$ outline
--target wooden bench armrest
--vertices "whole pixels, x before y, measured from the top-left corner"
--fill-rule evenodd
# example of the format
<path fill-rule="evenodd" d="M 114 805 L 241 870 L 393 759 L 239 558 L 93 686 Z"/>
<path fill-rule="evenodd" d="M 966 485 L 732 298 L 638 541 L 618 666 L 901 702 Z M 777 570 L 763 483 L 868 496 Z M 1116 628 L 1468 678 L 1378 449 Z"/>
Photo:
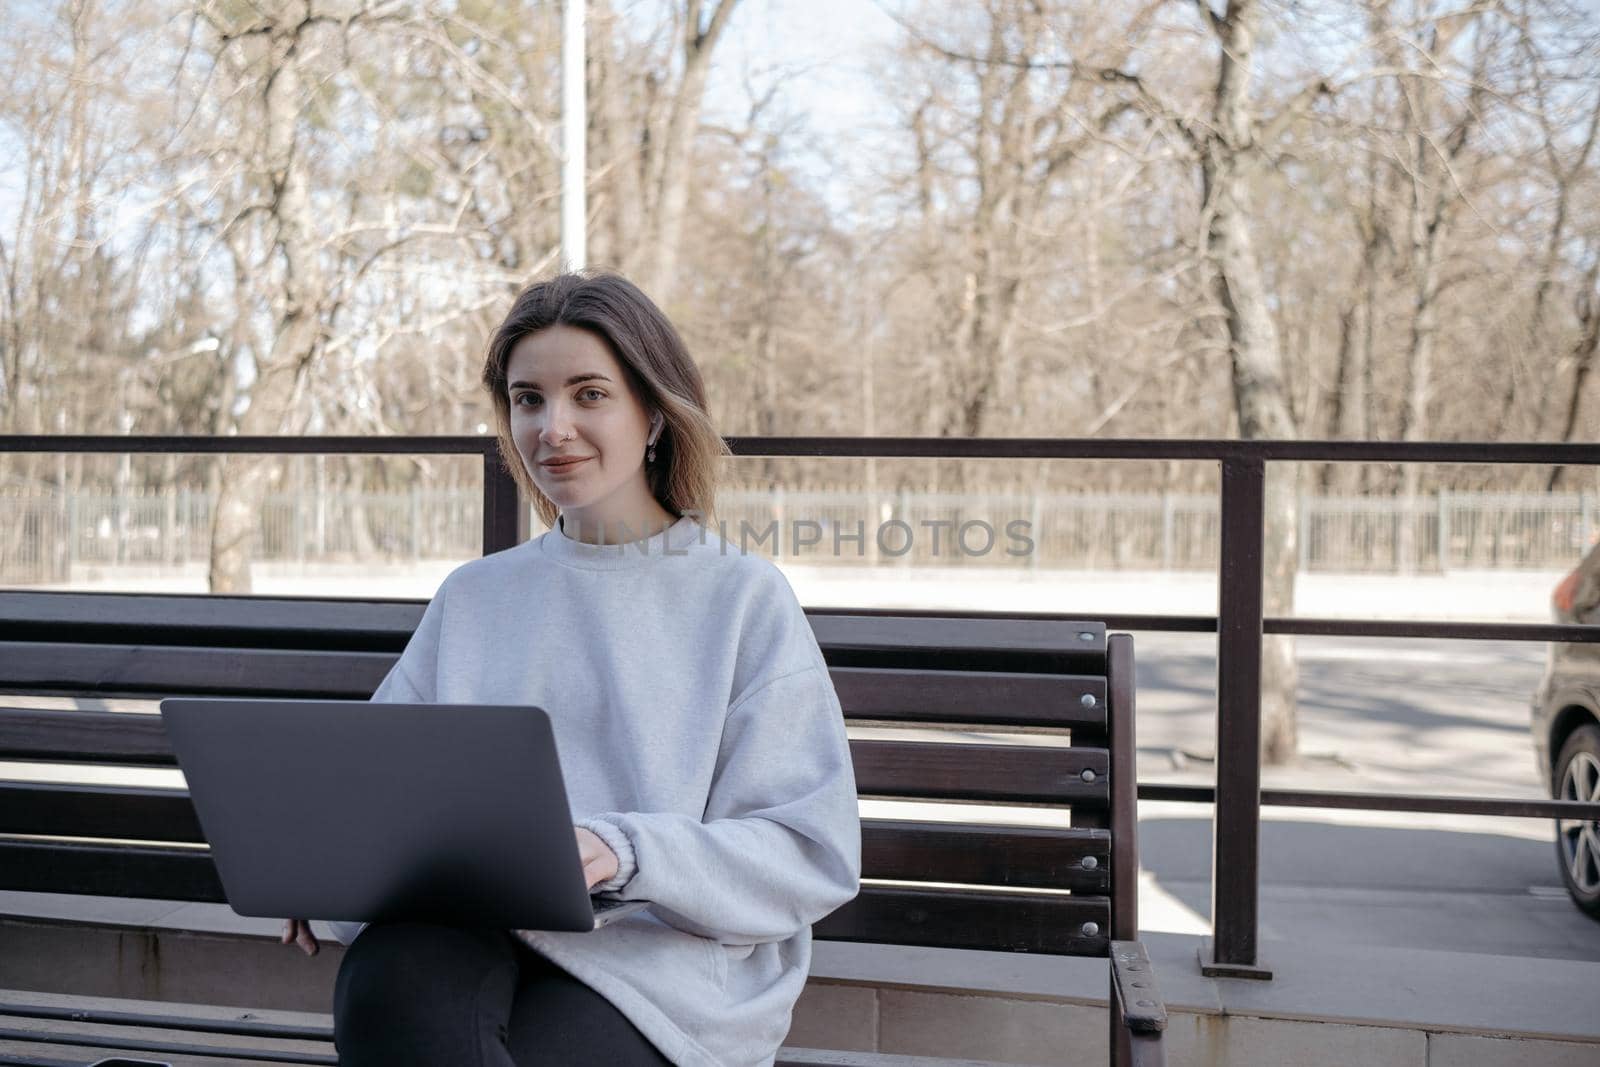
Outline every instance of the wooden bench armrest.
<path fill-rule="evenodd" d="M 1144 946 L 1138 941 L 1112 941 L 1110 948 L 1110 961 L 1112 976 L 1112 991 L 1118 1002 L 1124 1024 L 1133 1035 L 1160 1035 L 1167 1026 L 1167 1013 L 1155 981 L 1154 972 Z"/>

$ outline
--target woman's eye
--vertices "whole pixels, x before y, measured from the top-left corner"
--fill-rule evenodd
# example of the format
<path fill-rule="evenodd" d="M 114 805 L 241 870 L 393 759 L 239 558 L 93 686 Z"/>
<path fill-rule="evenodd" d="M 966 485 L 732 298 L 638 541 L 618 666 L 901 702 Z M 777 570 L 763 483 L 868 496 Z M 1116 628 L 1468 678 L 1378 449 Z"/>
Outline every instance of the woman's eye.
<path fill-rule="evenodd" d="M 541 402 L 541 398 L 538 394 L 530 393 L 516 394 L 512 399 L 513 405 L 528 406 L 533 406 Z M 597 401 L 605 399 L 607 394 L 597 388 L 590 388 L 581 391 L 578 395 L 583 399 Z"/>

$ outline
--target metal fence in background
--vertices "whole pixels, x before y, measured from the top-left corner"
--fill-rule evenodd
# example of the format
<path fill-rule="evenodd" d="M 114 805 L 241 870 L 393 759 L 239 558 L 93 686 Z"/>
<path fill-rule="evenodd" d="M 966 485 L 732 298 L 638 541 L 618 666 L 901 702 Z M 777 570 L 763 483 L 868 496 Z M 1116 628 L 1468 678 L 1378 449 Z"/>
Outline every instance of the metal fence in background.
<path fill-rule="evenodd" d="M 45 582 L 69 580 L 74 566 L 150 566 L 175 568 L 208 561 L 214 496 L 208 493 L 183 490 L 159 495 L 77 494 L 65 497 L 0 497 L 0 581 Z M 325 495 L 270 493 L 262 505 L 251 558 L 269 562 L 361 563 L 472 558 L 482 551 L 483 492 L 477 488 L 454 490 L 415 490 L 399 493 L 332 492 Z"/>
<path fill-rule="evenodd" d="M 719 492 L 716 519 L 728 540 L 771 556 L 817 564 L 1211 571 L 1219 558 L 1220 516 L 1217 496 L 1181 494 L 950 493 L 840 488 L 804 491 L 729 486 Z M 1440 572 L 1455 569 L 1565 569 L 1600 535 L 1600 497 L 1593 493 L 1475 494 L 1446 492 L 1408 500 L 1401 498 L 1301 496 L 1299 510 L 1300 570 L 1337 572 Z M 204 492 L 180 490 L 158 495 L 73 494 L 0 497 L 0 582 L 25 583 L 69 580 L 74 566 L 183 566 L 208 560 L 212 499 Z M 252 557 L 265 562 L 356 563 L 467 559 L 481 552 L 482 498 L 480 489 L 413 489 L 403 492 L 273 493 L 263 504 Z"/>

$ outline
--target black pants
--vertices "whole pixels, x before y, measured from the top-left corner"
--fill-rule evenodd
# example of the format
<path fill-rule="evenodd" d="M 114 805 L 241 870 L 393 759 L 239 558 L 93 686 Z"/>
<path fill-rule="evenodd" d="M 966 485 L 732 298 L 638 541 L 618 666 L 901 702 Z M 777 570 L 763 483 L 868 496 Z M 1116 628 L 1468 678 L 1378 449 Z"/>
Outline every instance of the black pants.
<path fill-rule="evenodd" d="M 341 1067 L 405 1067 L 526 1067 L 546 1064 L 657 1067 L 670 1063 L 608 1000 L 548 962 L 504 930 L 414 923 L 392 923 L 367 926 L 348 949 L 337 976 L 334 999 L 335 1040 Z"/>

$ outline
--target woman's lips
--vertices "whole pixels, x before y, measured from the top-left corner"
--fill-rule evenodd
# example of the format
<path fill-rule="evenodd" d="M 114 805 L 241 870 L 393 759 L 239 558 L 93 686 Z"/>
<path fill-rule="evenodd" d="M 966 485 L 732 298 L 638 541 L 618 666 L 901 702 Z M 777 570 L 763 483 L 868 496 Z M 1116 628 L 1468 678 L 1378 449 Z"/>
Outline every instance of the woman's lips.
<path fill-rule="evenodd" d="M 565 473 L 578 467 L 592 457 L 584 457 L 576 460 L 558 462 L 546 462 L 541 464 L 542 469 L 554 473 Z"/>

